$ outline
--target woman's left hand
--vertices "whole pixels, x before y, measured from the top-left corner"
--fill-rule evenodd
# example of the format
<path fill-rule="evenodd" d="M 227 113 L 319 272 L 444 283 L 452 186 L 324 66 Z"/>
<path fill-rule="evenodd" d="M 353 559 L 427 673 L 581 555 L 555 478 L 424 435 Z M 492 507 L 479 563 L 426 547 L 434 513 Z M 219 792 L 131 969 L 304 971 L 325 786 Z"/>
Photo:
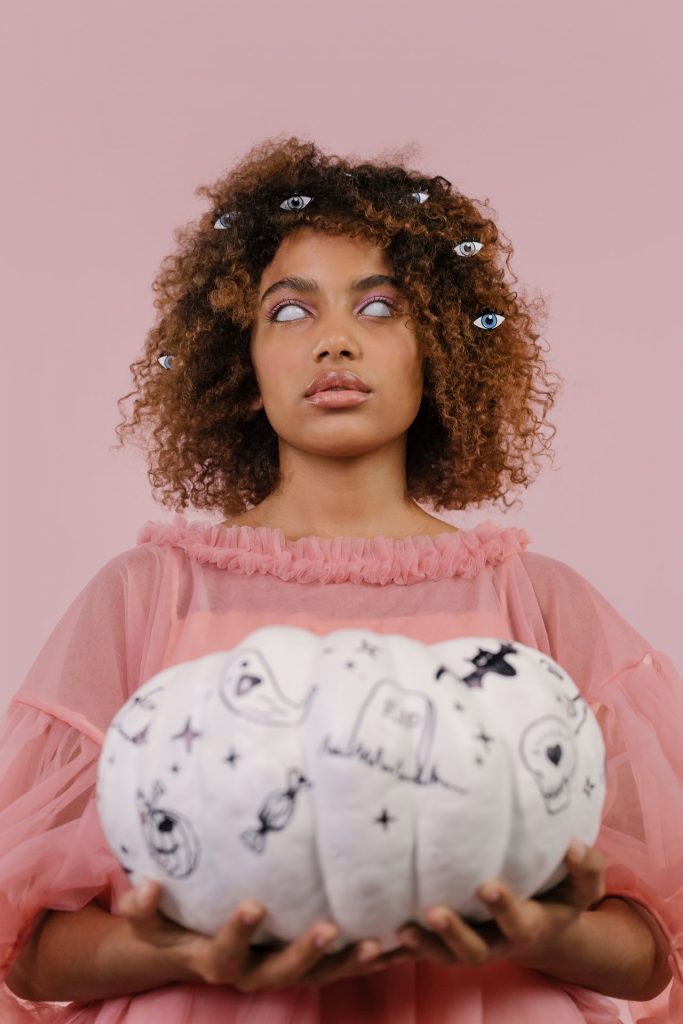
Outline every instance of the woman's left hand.
<path fill-rule="evenodd" d="M 519 900 L 499 881 L 487 881 L 477 891 L 477 896 L 486 903 L 495 920 L 481 924 L 469 924 L 446 906 L 432 906 L 424 915 L 433 931 L 414 923 L 405 924 L 396 934 L 415 959 L 427 959 L 446 964 L 460 963 L 481 965 L 497 959 L 523 960 L 542 953 L 547 943 L 571 925 L 579 915 L 605 896 L 604 858 L 596 848 L 578 844 L 585 852 L 575 856 L 571 844 L 564 859 L 569 874 L 558 886 L 536 899 Z M 490 890 L 497 890 L 499 895 L 494 899 L 488 898 Z M 445 924 L 438 923 L 441 916 Z"/>

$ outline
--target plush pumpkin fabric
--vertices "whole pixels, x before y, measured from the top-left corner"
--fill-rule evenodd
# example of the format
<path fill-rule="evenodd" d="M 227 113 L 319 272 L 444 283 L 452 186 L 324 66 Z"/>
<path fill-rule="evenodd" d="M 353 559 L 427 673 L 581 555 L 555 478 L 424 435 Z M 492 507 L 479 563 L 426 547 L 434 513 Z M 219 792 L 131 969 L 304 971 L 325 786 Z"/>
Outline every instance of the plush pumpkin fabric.
<path fill-rule="evenodd" d="M 176 984 L 138 994 L 86 1003 L 32 1003 L 16 998 L 4 983 L 0 988 L 0 1020 L 5 1024 L 39 1021 L 60 1024 L 214 1024 L 501 1024 L 672 1024 L 683 1021 L 683 680 L 665 654 L 654 649 L 585 578 L 561 561 L 529 550 L 529 533 L 486 521 L 471 529 L 434 536 L 286 540 L 280 529 L 213 526 L 176 515 L 171 523 L 146 522 L 135 546 L 108 561 L 69 606 L 42 648 L 0 722 L 0 978 L 6 975 L 44 908 L 77 911 L 93 899 L 114 915 L 129 882 L 104 840 L 95 805 L 96 768 L 104 733 L 119 707 L 144 682 L 163 668 L 237 645 L 252 629 L 271 624 L 299 625 L 323 636 L 335 629 L 354 628 L 407 635 L 428 644 L 467 635 L 508 637 L 551 655 L 568 672 L 599 719 L 607 748 L 607 794 L 597 846 L 605 856 L 607 892 L 638 901 L 654 916 L 669 941 L 672 984 L 655 1000 L 645 1003 L 613 999 L 501 960 L 478 968 L 407 962 L 365 978 L 345 979 L 317 988 L 299 986 L 246 994 L 228 986 Z"/>

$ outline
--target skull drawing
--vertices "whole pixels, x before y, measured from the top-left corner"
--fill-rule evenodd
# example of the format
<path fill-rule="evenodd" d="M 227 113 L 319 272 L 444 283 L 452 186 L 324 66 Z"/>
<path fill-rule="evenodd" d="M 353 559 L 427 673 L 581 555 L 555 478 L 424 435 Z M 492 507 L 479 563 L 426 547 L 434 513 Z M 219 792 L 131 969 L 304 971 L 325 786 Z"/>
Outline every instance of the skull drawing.
<path fill-rule="evenodd" d="M 566 722 L 556 716 L 547 715 L 531 723 L 523 732 L 520 741 L 520 752 L 523 763 L 533 775 L 544 800 L 546 811 L 550 814 L 555 814 L 567 808 L 570 801 L 569 782 L 576 769 L 576 754 L 574 734 Z"/>

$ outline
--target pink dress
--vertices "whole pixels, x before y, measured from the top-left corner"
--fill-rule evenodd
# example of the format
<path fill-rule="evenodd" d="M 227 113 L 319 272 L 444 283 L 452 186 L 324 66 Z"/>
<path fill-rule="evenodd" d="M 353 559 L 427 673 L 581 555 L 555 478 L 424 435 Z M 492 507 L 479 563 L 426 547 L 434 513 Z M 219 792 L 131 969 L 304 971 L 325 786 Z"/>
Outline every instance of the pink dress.
<path fill-rule="evenodd" d="M 668 656 L 654 649 L 589 582 L 562 561 L 526 550 L 531 540 L 526 531 L 486 521 L 471 529 L 434 536 L 286 540 L 280 529 L 213 526 L 176 514 L 171 523 L 146 522 L 134 547 L 109 560 L 73 601 L 46 641 L 0 723 L 0 965 L 4 979 L 43 908 L 77 911 L 92 900 L 115 915 L 129 883 L 105 842 L 97 817 L 94 788 L 103 734 L 118 708 L 141 684 L 163 668 L 238 644 L 252 629 L 275 623 L 304 627 L 322 636 L 335 629 L 358 628 L 406 635 L 430 644 L 466 634 L 508 637 L 549 654 L 567 670 L 598 717 L 607 747 L 607 797 L 597 846 L 605 856 L 607 892 L 637 900 L 653 914 L 670 942 L 671 985 L 655 1001 L 626 1003 L 501 960 L 479 967 L 410 961 L 364 978 L 344 979 L 319 987 L 296 986 L 245 994 L 233 987 L 181 983 L 95 1002 L 36 1003 L 20 1000 L 0 981 L 1 1024 L 41 1021 L 57 1024 L 232 1024 L 615 1024 L 683 1022 L 683 681 Z"/>

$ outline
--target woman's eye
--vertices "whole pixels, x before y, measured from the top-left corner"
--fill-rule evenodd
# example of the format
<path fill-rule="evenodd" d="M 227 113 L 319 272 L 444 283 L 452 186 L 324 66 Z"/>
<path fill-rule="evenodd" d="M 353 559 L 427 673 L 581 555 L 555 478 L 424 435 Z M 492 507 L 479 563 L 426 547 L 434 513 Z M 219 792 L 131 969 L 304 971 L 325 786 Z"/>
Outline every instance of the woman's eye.
<path fill-rule="evenodd" d="M 222 214 L 218 217 L 213 226 L 217 229 L 227 229 L 235 220 L 237 215 L 235 211 L 230 211 L 230 212 Z"/>
<path fill-rule="evenodd" d="M 276 320 L 280 322 L 285 322 L 292 319 L 300 319 L 300 317 L 288 317 L 281 320 L 279 314 L 285 310 L 296 310 L 304 315 L 306 311 L 301 307 L 291 303 L 287 303 L 277 308 L 269 317 L 272 320 Z"/>
<path fill-rule="evenodd" d="M 471 239 L 469 240 L 465 240 L 454 247 L 454 252 L 460 256 L 469 256 L 474 254 L 483 248 L 483 243 Z"/>
<path fill-rule="evenodd" d="M 302 209 L 312 201 L 312 197 L 296 194 L 290 197 L 289 197 L 280 204 L 280 208 L 287 210 L 294 211 Z"/>
<path fill-rule="evenodd" d="M 493 330 L 503 322 L 507 318 L 499 314 L 491 311 L 487 311 L 479 317 L 473 321 L 473 324 L 485 330 Z"/>
<path fill-rule="evenodd" d="M 364 313 L 373 306 L 379 305 L 383 305 L 391 310 L 392 308 L 391 304 L 383 300 L 373 300 L 362 308 Z M 387 315 L 391 316 L 391 312 Z M 373 315 L 378 315 L 376 314 L 370 314 Z"/>
<path fill-rule="evenodd" d="M 291 303 L 285 303 L 279 307 L 270 315 L 269 319 L 279 322 L 286 322 L 303 318 L 307 312 L 301 306 Z M 392 304 L 385 300 L 376 299 L 368 303 L 362 310 L 363 314 L 372 307 L 379 305 L 389 309 L 390 313 L 370 313 L 371 316 L 382 316 L 386 318 L 391 315 Z M 302 317 L 289 315 L 281 319 L 279 314 L 285 310 L 293 310 L 297 311 L 303 315 Z"/>

